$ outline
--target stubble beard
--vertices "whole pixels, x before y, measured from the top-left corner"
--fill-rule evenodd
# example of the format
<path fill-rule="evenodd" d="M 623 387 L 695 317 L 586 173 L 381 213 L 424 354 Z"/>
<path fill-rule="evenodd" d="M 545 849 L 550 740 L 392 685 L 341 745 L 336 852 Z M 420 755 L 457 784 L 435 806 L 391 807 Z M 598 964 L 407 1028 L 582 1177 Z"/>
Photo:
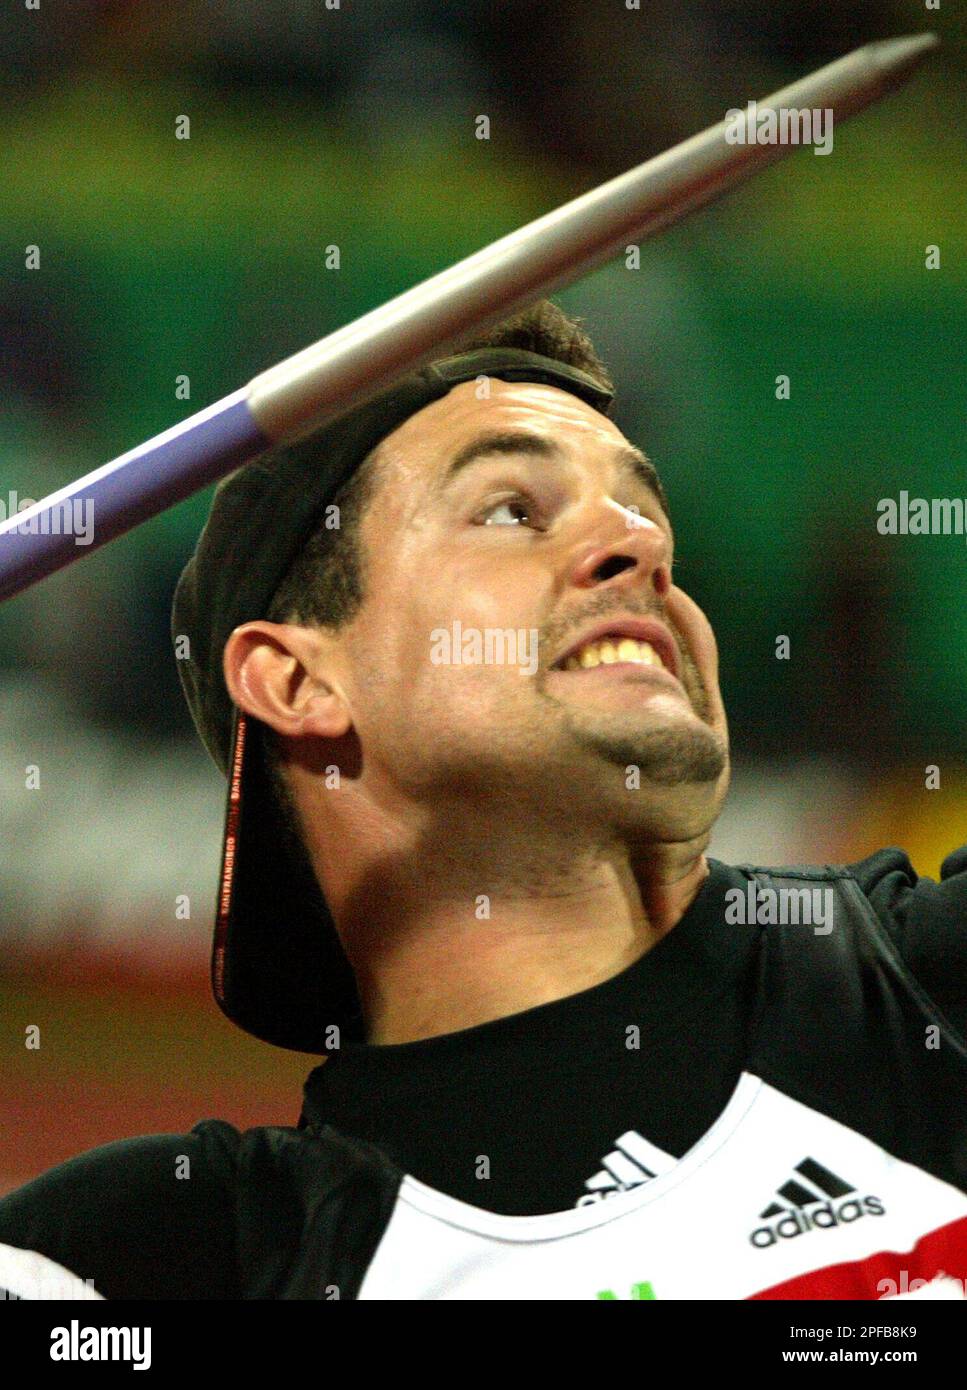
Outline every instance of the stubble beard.
<path fill-rule="evenodd" d="M 606 729 L 578 722 L 572 726 L 575 737 L 580 746 L 622 768 L 634 767 L 639 770 L 642 784 L 650 783 L 662 786 L 702 785 L 716 782 L 726 767 L 727 755 L 720 736 L 709 726 L 701 724 L 671 728 L 661 727 L 623 731 L 612 726 Z"/>
<path fill-rule="evenodd" d="M 635 767 L 640 771 L 641 782 L 664 786 L 696 786 L 717 782 L 727 765 L 728 754 L 724 739 L 710 723 L 710 703 L 700 675 L 689 654 L 684 653 L 682 680 L 694 717 L 683 724 L 642 727 L 639 715 L 624 721 L 616 715 L 606 717 L 569 709 L 568 723 L 579 746 L 620 767 Z"/>

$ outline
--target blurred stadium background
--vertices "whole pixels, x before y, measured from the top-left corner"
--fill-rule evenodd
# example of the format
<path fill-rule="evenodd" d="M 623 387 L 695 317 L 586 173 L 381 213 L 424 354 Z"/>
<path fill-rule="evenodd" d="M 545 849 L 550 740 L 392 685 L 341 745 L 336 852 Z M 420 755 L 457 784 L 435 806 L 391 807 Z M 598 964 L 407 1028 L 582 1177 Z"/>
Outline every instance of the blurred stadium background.
<path fill-rule="evenodd" d="M 881 496 L 965 497 L 967 109 L 963 9 L 884 0 L 864 4 L 714 0 L 630 11 L 622 0 L 442 4 L 442 0 L 239 0 L 201 5 L 173 0 L 45 0 L 39 12 L 8 5 L 0 17 L 0 381 L 0 496 L 39 497 L 241 385 L 249 376 L 518 225 L 867 40 L 935 27 L 944 46 L 910 88 L 836 131 L 831 157 L 802 151 L 642 251 L 639 271 L 613 264 L 556 298 L 585 320 L 619 385 L 621 427 L 655 459 L 671 496 L 684 584 L 717 629 L 736 760 L 735 788 L 711 852 L 733 862 L 844 861 L 899 843 L 925 875 L 967 834 L 967 568 L 964 536 L 881 537 L 874 526 Z M 225 789 L 190 728 L 167 632 L 171 592 L 208 509 L 205 492 L 3 606 L 0 615 L 0 1191 L 89 1146 L 128 1134 L 184 1129 L 210 1115 L 245 1124 L 295 1122 L 309 1058 L 256 1044 L 223 1020 L 208 995 L 206 970 Z M 41 246 L 41 269 L 24 269 L 26 245 Z M 926 245 L 941 246 L 941 269 L 924 269 Z M 490 141 L 473 138 L 477 115 L 491 117 Z M 775 400 L 777 374 L 791 376 L 791 399 Z M 924 788 L 925 765 L 940 765 L 940 789 Z M 775 660 L 777 635 L 791 637 L 791 660 Z M 340 246 L 340 269 L 324 269 L 324 247 Z M 191 140 L 173 138 L 180 114 L 191 117 Z M 178 375 L 190 377 L 190 402 L 175 399 Z M 25 1048 L 27 1026 L 40 1027 L 41 1048 Z M 40 767 L 40 788 L 24 788 L 29 764 Z"/>

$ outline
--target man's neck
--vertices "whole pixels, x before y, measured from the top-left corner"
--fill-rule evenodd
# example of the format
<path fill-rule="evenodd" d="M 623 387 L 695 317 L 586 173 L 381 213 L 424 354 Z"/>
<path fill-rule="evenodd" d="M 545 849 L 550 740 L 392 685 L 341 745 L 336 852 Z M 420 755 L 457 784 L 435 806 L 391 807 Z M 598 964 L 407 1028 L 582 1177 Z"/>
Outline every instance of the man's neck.
<path fill-rule="evenodd" d="M 477 894 L 434 893 L 431 874 L 416 884 L 396 883 L 388 895 L 384 882 L 375 919 L 371 911 L 357 917 L 349 935 L 349 947 L 367 1021 L 367 1042 L 378 1045 L 406 1043 L 463 1030 L 567 997 L 608 980 L 633 964 L 680 921 L 710 873 L 701 844 L 658 847 L 632 869 L 626 859 L 604 860 L 564 875 L 552 888 L 536 883 L 487 891 L 487 875 L 477 875 Z"/>

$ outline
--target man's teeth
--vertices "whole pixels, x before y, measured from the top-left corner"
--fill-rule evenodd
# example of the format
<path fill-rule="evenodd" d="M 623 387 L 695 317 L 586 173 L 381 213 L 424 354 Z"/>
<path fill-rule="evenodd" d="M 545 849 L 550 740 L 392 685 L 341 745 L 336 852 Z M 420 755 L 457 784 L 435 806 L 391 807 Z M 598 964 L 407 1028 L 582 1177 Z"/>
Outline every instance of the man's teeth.
<path fill-rule="evenodd" d="M 628 638 L 623 638 L 617 641 L 606 640 L 590 643 L 568 658 L 565 663 L 565 670 L 586 669 L 604 664 L 627 663 L 662 667 L 663 663 L 657 652 L 649 643 Z"/>

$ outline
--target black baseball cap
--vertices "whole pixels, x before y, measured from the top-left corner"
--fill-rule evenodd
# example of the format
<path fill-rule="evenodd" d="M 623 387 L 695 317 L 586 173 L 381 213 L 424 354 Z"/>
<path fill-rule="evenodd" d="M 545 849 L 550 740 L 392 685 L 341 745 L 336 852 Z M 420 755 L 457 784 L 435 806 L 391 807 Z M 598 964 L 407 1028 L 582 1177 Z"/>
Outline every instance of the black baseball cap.
<path fill-rule="evenodd" d="M 584 371 L 522 348 L 485 347 L 447 357 L 411 374 L 292 445 L 278 447 L 229 475 L 217 485 L 207 523 L 175 589 L 171 623 L 182 684 L 200 738 L 229 783 L 211 968 L 213 993 L 225 1016 L 255 1037 L 282 1047 L 322 1054 L 346 1041 L 366 1039 L 354 976 L 307 856 L 297 849 L 278 809 L 263 756 L 262 724 L 234 706 L 223 678 L 224 645 L 238 624 L 267 617 L 276 589 L 336 494 L 379 442 L 410 417 L 460 383 L 486 377 L 551 385 L 571 393 L 608 415 L 614 396 Z"/>

